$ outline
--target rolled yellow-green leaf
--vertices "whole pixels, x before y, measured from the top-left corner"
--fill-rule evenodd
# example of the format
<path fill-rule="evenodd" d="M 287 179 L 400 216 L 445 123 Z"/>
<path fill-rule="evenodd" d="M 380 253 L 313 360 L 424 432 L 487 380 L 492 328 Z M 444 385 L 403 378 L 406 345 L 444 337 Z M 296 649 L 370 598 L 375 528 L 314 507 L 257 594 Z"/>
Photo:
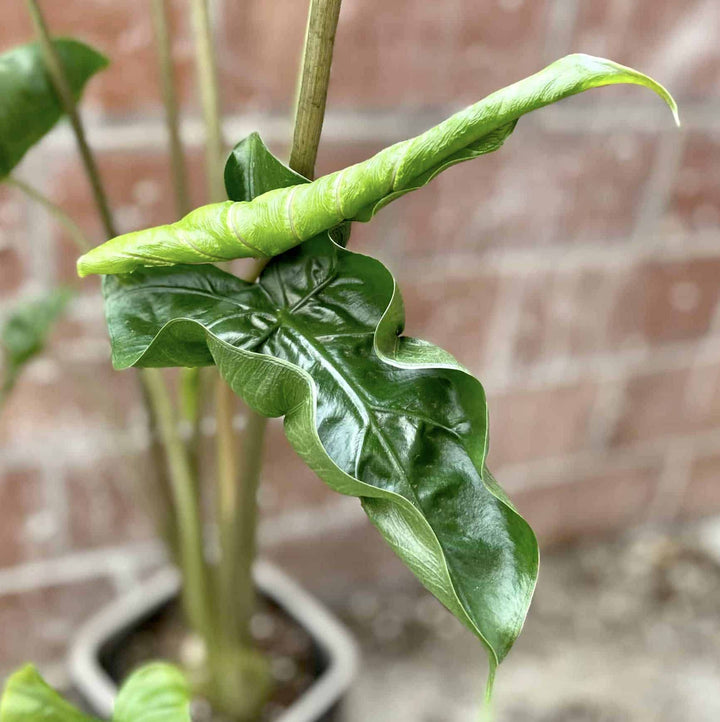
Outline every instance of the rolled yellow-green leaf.
<path fill-rule="evenodd" d="M 126 273 L 142 266 L 221 262 L 244 257 L 273 257 L 347 220 L 367 221 L 383 206 L 405 193 L 425 185 L 440 172 L 452 165 L 497 150 L 512 132 L 517 121 L 522 115 L 588 89 L 615 84 L 634 84 L 648 87 L 666 101 L 679 125 L 676 103 L 665 88 L 644 74 L 608 60 L 575 53 L 560 59 L 538 73 L 494 93 L 418 136 L 386 148 L 368 160 L 322 177 L 313 182 L 270 191 L 247 202 L 225 202 L 200 207 L 175 223 L 119 236 L 85 254 L 78 261 L 78 275 Z"/>

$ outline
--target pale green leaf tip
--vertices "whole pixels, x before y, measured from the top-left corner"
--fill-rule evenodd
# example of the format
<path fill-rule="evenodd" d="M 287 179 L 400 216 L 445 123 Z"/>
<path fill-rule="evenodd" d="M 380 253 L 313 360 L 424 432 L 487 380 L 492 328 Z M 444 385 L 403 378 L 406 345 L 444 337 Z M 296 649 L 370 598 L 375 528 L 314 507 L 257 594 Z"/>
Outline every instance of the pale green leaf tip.
<path fill-rule="evenodd" d="M 672 112 L 675 123 L 677 127 L 681 127 L 679 112 L 677 103 L 669 91 L 660 83 L 649 76 L 628 66 L 625 66 L 605 58 L 598 57 L 584 54 L 576 54 L 576 57 L 583 63 L 598 63 L 603 65 L 612 67 L 620 76 L 625 75 L 630 77 L 634 83 L 644 86 L 654 91 L 657 95 L 663 99 Z M 619 76 L 617 82 L 627 82 Z"/>

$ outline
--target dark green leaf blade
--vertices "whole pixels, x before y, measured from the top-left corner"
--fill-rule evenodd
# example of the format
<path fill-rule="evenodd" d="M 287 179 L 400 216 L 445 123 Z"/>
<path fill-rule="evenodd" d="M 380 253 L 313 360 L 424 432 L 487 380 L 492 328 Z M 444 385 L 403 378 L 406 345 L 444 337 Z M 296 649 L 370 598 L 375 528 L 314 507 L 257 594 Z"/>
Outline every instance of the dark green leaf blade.
<path fill-rule="evenodd" d="M 271 190 L 309 182 L 306 178 L 292 170 L 273 155 L 267 148 L 257 132 L 253 132 L 237 144 L 230 153 L 225 165 L 224 176 L 226 191 L 229 199 L 233 201 L 249 201 Z"/>
<path fill-rule="evenodd" d="M 10 676 L 6 684 L 0 707 L 0 722 L 70 722 L 98 722 L 95 718 L 86 716 L 66 701 L 44 681 L 34 666 L 27 665 Z"/>
<path fill-rule="evenodd" d="M 191 722 L 190 709 L 191 694 L 188 682 L 180 670 L 171 665 L 163 663 L 152 663 L 144 666 L 133 673 L 124 683 L 117 698 L 112 722 Z"/>
<path fill-rule="evenodd" d="M 9 174 L 29 149 L 51 130 L 63 114 L 62 106 L 46 71 L 41 51 L 36 43 L 19 46 L 0 55 L 0 180 Z M 66 71 L 69 82 L 75 96 L 79 98 L 85 85 L 90 78 L 108 64 L 107 58 L 90 47 L 74 39 L 56 39 L 54 43 Z"/>
<path fill-rule="evenodd" d="M 537 546 L 532 531 L 499 491 L 485 469 L 487 445 L 487 410 L 482 386 L 447 353 L 429 344 L 399 336 L 403 320 L 402 302 L 391 275 L 378 261 L 337 247 L 325 235 L 273 260 L 257 284 L 249 284 L 212 266 L 179 266 L 108 278 L 105 286 L 107 315 L 116 367 L 215 364 L 234 390 L 263 415 L 285 417 L 286 434 L 296 450 L 326 483 L 341 493 L 358 496 L 379 530 L 426 586 L 486 643 L 495 660 L 502 660 L 520 631 L 533 592 L 537 571 Z"/>

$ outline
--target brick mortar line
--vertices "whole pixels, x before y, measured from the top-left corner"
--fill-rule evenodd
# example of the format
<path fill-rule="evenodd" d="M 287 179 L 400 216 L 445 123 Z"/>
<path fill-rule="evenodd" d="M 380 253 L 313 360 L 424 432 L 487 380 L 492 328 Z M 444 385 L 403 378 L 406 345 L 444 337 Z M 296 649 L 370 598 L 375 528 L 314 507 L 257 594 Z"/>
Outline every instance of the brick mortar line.
<path fill-rule="evenodd" d="M 453 274 L 459 280 L 481 276 L 521 277 L 543 273 L 571 274 L 581 270 L 623 270 L 643 262 L 682 262 L 691 260 L 720 258 L 720 245 L 715 232 L 706 232 L 680 233 L 662 236 L 647 236 L 630 241 L 603 245 L 601 241 L 576 245 L 559 243 L 543 247 L 484 249 L 480 244 L 476 252 L 458 252 L 451 254 L 425 254 L 403 259 L 403 276 L 410 278 L 421 270 L 426 270 L 429 259 L 438 274 Z M 91 311 L 99 302 L 99 296 L 87 293 L 76 296 L 70 307 L 74 320 L 101 319 L 102 313 L 98 305 L 95 314 Z M 40 288 L 36 279 L 29 279 L 16 295 L 0 302 L 0 316 L 12 308 L 20 298 L 33 296 Z M 397 262 L 386 263 L 392 272 Z M 682 243 L 676 241 L 681 237 Z"/>
<path fill-rule="evenodd" d="M 665 467 L 665 454 L 669 445 L 674 444 L 689 449 L 695 460 L 720 454 L 720 426 L 703 432 L 695 432 L 687 434 L 670 434 L 651 439 L 639 441 L 614 448 L 585 450 L 561 456 L 495 467 L 494 473 L 502 485 L 512 494 L 563 485 L 574 476 L 588 477 L 597 473 L 648 468 L 653 460 Z M 586 479 L 575 483 L 591 483 Z M 553 475 L 553 480 L 542 479 Z"/>
<path fill-rule="evenodd" d="M 591 103 L 578 100 L 563 104 L 562 108 L 545 108 L 541 113 L 523 119 L 523 129 L 533 128 L 538 132 L 592 135 L 617 131 L 638 132 L 649 135 L 673 130 L 672 121 L 664 111 L 659 110 L 660 99 L 656 101 L 626 102 L 621 100 L 607 107 L 607 103 Z M 400 111 L 337 110 L 328 112 L 323 130 L 324 143 L 392 143 L 422 132 L 465 106 L 461 103 L 428 108 L 407 109 Z M 161 118 L 141 118 L 115 121 L 98 113 L 87 113 L 87 132 L 93 147 L 101 151 L 138 150 L 164 150 L 166 138 L 164 124 Z M 259 129 L 267 143 L 289 143 L 291 124 L 288 115 L 275 112 L 260 112 L 224 116 L 224 134 L 231 142 Z M 683 130 L 712 131 L 720 129 L 720 101 L 689 101 L 682 104 Z M 182 136 L 188 147 L 201 148 L 204 135 L 202 119 L 193 116 L 182 120 Z M 74 141 L 70 130 L 62 126 L 45 141 L 45 148 L 68 150 L 72 148 Z"/>
<path fill-rule="evenodd" d="M 633 243 L 637 244 L 650 235 L 657 226 L 658 219 L 663 217 L 668 208 L 674 183 L 677 179 L 688 137 L 686 133 L 679 134 L 666 132 L 660 135 L 651 170 L 644 188 L 637 215 L 635 227 L 631 237 Z"/>
<path fill-rule="evenodd" d="M 118 582 L 132 578 L 140 572 L 165 562 L 166 557 L 162 544 L 158 539 L 144 542 L 76 552 L 56 558 L 26 563 L 0 570 L 0 596 L 21 593 L 39 588 L 50 587 L 103 578 Z M 287 542 L 308 540 L 329 532 L 350 528 L 365 522 L 366 518 L 357 499 L 341 496 L 338 500 L 318 507 L 306 507 L 282 514 L 277 517 L 261 521 L 259 536 L 261 545 L 270 548 Z M 126 586 L 117 584 L 119 592 Z"/>
<path fill-rule="evenodd" d="M 667 444 L 663 468 L 646 511 L 646 521 L 650 524 L 676 519 L 680 511 L 685 494 L 692 477 L 692 469 L 695 458 L 692 442 L 685 439 L 679 439 Z"/>
<path fill-rule="evenodd" d="M 477 251 L 455 252 L 450 255 L 441 253 L 438 248 L 438 254 L 430 253 L 403 259 L 403 276 L 410 278 L 422 269 L 426 270 L 428 261 L 432 261 L 434 271 L 439 274 L 452 273 L 459 279 L 486 276 L 521 277 L 529 275 L 552 272 L 564 274 L 585 270 L 626 270 L 637 264 L 649 261 L 660 262 L 680 262 L 697 259 L 714 259 L 720 257 L 720 248 L 715 231 L 700 232 L 682 232 L 657 236 L 646 236 L 637 240 L 608 243 L 556 244 L 541 247 L 485 249 L 479 243 Z"/>
<path fill-rule="evenodd" d="M 579 11 L 579 5 L 578 0 L 556 0 L 550 7 L 548 14 L 549 16 L 545 42 L 545 62 L 549 64 L 559 57 L 570 52 Z"/>
<path fill-rule="evenodd" d="M 699 342 L 685 342 L 657 347 L 644 346 L 612 352 L 557 359 L 527 367 L 516 366 L 508 375 L 504 370 L 496 374 L 479 372 L 479 377 L 491 397 L 506 393 L 524 393 L 568 386 L 584 381 L 591 381 L 599 384 L 649 376 L 654 374 L 714 365 L 720 361 L 720 336 L 702 339 L 702 355 L 695 354 Z M 41 447 L 31 443 L 26 446 L 15 445 L 6 451 L 0 463 L 0 471 L 28 469 L 28 460 L 36 459 L 41 451 L 46 453 L 49 448 L 57 450 L 58 456 L 53 458 L 55 464 L 69 450 L 64 466 L 69 467 L 87 461 L 87 448 L 92 448 L 103 459 L 116 457 L 119 449 L 124 454 L 137 454 L 146 450 L 143 423 L 110 432 L 99 432 L 89 437 L 87 428 L 79 427 L 68 433 L 59 434 L 53 439 L 44 438 Z M 693 364 L 688 365 L 688 359 L 695 359 Z M 494 401 L 490 398 L 490 413 Z"/>
<path fill-rule="evenodd" d="M 628 470 L 648 467 L 653 457 L 660 458 L 668 446 L 668 439 L 698 457 L 719 452 L 720 427 L 702 434 L 679 435 L 641 442 L 616 449 L 612 453 L 593 451 L 520 464 L 501 466 L 496 473 L 509 492 L 515 494 L 530 490 L 564 485 L 572 474 L 591 475 L 595 472 Z M 164 562 L 165 556 L 160 541 L 145 542 L 78 552 L 53 559 L 31 562 L 0 570 L 0 595 L 20 594 L 31 590 L 105 578 L 116 582 L 133 578 L 138 572 Z M 356 499 L 346 497 L 319 507 L 305 507 L 261 522 L 261 543 L 270 547 L 291 541 L 312 539 L 328 532 L 364 523 L 365 517 Z M 543 475 L 557 474 L 551 482 L 537 481 L 539 472 Z M 118 584 L 118 590 L 125 588 L 123 584 Z M 591 483 L 587 480 L 578 483 Z"/>

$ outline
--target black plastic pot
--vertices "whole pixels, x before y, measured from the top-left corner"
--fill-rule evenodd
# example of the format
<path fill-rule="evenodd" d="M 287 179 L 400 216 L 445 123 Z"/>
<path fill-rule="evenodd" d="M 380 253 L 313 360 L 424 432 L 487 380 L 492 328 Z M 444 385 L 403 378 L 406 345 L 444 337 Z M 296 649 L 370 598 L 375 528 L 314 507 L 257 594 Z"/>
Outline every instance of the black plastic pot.
<path fill-rule="evenodd" d="M 266 562 L 258 562 L 254 574 L 259 592 L 283 609 L 310 636 L 318 653 L 318 674 L 312 685 L 278 718 L 276 722 L 330 722 L 337 719 L 337 713 L 355 676 L 358 664 L 358 650 L 355 641 L 341 623 L 312 596 L 276 567 Z M 105 717 L 111 716 L 117 686 L 110 673 L 113 654 L 133 632 L 178 597 L 180 585 L 179 574 L 168 567 L 106 607 L 81 627 L 70 650 L 70 671 L 73 684 L 95 714 Z"/>

